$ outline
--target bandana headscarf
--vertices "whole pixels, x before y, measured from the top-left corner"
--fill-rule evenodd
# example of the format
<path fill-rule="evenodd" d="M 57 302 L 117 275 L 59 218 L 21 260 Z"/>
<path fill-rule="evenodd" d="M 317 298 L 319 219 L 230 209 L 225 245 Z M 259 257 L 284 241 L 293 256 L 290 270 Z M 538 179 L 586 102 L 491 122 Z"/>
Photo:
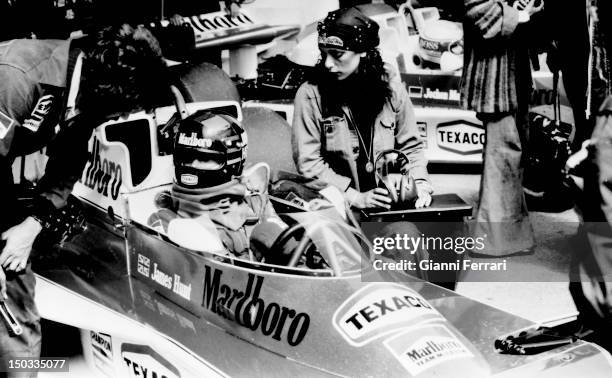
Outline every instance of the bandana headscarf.
<path fill-rule="evenodd" d="M 318 24 L 318 43 L 320 47 L 332 48 L 357 52 L 361 53 L 377 47 L 379 43 L 379 38 L 378 34 L 379 28 L 377 24 L 365 15 L 356 7 L 351 7 L 329 12 L 326 18 Z"/>

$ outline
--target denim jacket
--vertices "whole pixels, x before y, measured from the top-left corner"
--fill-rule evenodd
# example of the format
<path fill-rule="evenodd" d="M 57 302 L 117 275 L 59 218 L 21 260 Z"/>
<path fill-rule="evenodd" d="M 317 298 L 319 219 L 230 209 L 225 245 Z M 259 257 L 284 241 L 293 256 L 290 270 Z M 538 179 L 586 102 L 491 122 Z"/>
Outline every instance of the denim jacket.
<path fill-rule="evenodd" d="M 350 187 L 360 189 L 357 174 L 356 159 L 351 144 L 350 132 L 346 117 L 333 117 L 323 118 L 320 94 L 316 86 L 306 82 L 299 89 L 296 95 L 292 131 L 292 140 L 294 159 L 299 172 L 306 177 L 317 178 L 345 191 Z M 433 193 L 426 166 L 427 162 L 423 152 L 424 144 L 418 132 L 413 106 L 405 88 L 401 82 L 396 80 L 391 82 L 392 96 L 378 115 L 375 122 L 373 148 L 373 159 L 382 151 L 393 148 L 400 150 L 408 156 L 410 162 L 404 167 L 415 180 L 418 185 Z M 377 166 L 377 171 L 382 168 Z"/>

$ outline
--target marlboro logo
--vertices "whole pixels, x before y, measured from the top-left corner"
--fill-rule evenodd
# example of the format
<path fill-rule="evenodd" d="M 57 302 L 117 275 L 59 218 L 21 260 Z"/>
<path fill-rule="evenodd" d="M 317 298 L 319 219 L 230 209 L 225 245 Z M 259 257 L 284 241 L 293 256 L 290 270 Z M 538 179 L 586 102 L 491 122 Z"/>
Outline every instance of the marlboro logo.
<path fill-rule="evenodd" d="M 475 357 L 470 351 L 467 346 L 463 343 L 449 330 L 445 326 L 437 324 L 423 327 L 415 327 L 399 334 L 385 341 L 384 344 L 408 371 L 412 375 L 416 376 L 424 371 L 447 362 L 459 359 L 471 358 Z"/>
<path fill-rule="evenodd" d="M 182 145 L 191 146 L 191 147 L 210 148 L 212 145 L 212 140 L 208 138 L 198 138 L 196 133 L 192 132 L 190 136 L 185 135 L 187 134 L 180 133 L 178 143 Z"/>

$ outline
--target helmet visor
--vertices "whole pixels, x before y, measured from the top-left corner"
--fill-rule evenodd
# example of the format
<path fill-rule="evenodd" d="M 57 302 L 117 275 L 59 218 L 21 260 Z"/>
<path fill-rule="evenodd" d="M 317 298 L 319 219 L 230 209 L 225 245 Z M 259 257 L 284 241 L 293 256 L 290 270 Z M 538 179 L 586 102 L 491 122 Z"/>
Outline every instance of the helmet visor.
<path fill-rule="evenodd" d="M 187 148 L 180 148 L 175 151 L 174 156 L 174 164 L 184 167 L 190 167 L 199 170 L 209 171 L 210 170 L 221 170 L 227 163 L 227 155 L 225 151 L 219 152 L 220 151 L 203 150 Z"/>

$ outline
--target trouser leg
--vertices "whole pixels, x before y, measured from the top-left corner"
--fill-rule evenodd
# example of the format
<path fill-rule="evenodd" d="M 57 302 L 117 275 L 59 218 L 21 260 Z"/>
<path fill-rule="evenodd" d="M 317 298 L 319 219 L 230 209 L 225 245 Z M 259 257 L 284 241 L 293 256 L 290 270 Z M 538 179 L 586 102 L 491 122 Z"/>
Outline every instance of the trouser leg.
<path fill-rule="evenodd" d="M 526 138 L 521 136 L 524 131 L 522 127 L 517 127 L 516 116 L 510 113 L 479 115 L 485 127 L 486 137 L 483 156 L 483 171 L 481 179 L 479 200 L 474 217 L 473 232 L 475 237 L 483 237 L 485 249 L 473 252 L 485 255 L 496 256 L 502 256 L 517 253 L 532 248 L 535 242 L 522 187 L 523 171 L 521 166 L 522 152 L 522 145 Z"/>
<path fill-rule="evenodd" d="M 34 298 L 35 278 L 29 264 L 23 274 L 15 275 L 9 274 L 7 278 L 7 289 L 8 299 L 5 301 L 7 306 L 12 312 L 23 329 L 23 333 L 18 336 L 13 336 L 9 335 L 8 330 L 5 324 L 0 325 L 0 371 L 7 371 L 7 359 L 16 358 L 31 357 L 36 358 L 40 358 L 41 336 L 40 318 L 34 302 Z M 36 373 L 10 373 L 5 376 L 12 377 L 35 377 Z M 0 373 L 1 376 L 6 373 Z"/>

